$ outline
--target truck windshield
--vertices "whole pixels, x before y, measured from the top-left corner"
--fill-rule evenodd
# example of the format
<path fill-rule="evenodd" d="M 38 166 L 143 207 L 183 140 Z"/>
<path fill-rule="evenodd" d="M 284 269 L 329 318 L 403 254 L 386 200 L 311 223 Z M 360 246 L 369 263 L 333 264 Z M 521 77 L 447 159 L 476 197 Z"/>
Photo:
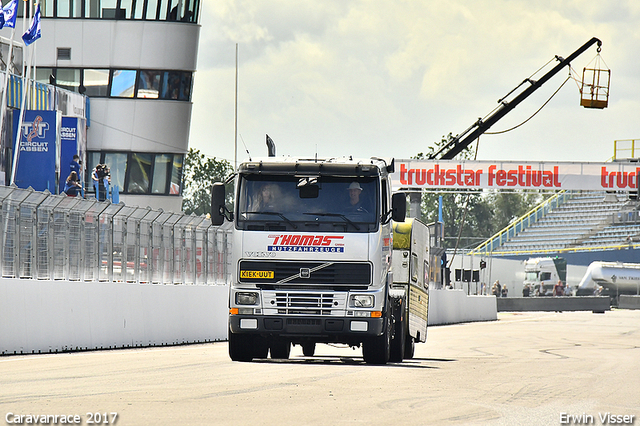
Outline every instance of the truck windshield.
<path fill-rule="evenodd" d="M 311 179 L 292 176 L 269 176 L 253 174 L 240 176 L 236 224 L 239 229 L 252 230 L 283 230 L 307 232 L 371 232 L 377 229 L 379 216 L 379 179 L 375 177 L 345 177 L 323 176 Z"/>
<path fill-rule="evenodd" d="M 537 281 L 538 276 L 538 272 L 534 271 L 529 271 L 525 272 L 525 280 L 528 281 Z"/>

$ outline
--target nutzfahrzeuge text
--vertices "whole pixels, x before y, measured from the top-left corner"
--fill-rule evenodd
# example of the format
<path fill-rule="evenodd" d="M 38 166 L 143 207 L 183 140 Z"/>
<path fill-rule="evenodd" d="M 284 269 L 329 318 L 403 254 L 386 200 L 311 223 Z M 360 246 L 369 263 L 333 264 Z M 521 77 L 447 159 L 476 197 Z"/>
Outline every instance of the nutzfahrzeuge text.
<path fill-rule="evenodd" d="M 560 415 L 560 424 L 567 425 L 589 424 L 612 425 L 631 425 L 635 423 L 636 415 L 622 414 L 615 414 L 610 412 L 600 413 L 594 416 L 594 415 L 584 413 L 580 414 L 571 414 L 562 412 Z"/>

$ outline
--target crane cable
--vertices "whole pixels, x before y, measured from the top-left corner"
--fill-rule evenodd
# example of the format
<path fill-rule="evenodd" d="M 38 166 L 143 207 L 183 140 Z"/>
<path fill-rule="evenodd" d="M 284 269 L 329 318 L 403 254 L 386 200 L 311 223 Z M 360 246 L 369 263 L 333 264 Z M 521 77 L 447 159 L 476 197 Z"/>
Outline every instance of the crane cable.
<path fill-rule="evenodd" d="M 564 86 L 570 79 L 573 79 L 579 87 L 580 81 L 571 74 L 576 74 L 572 67 L 569 64 L 569 74 L 567 77 L 554 93 L 527 119 L 514 127 L 500 131 L 494 132 L 486 132 L 483 134 L 501 134 L 506 133 L 520 127 L 529 121 L 543 109 Z M 453 264 L 461 238 L 462 231 L 465 223 L 468 210 L 468 204 L 471 194 L 467 194 L 467 198 L 465 202 L 465 206 L 463 212 L 463 217 L 460 226 L 454 250 L 454 253 L 448 266 L 450 268 Z M 476 149 L 474 157 L 474 162 L 477 158 L 480 137 L 478 136 L 476 145 Z M 550 63 L 553 59 L 532 74 L 531 78 Z M 599 49 L 598 54 L 595 59 L 600 60 Z"/>
<path fill-rule="evenodd" d="M 531 116 L 521 123 L 511 128 L 502 131 L 494 132 L 485 132 L 485 134 L 499 134 L 508 132 L 517 128 L 523 125 L 530 120 L 546 106 L 551 100 L 562 88 L 572 77 L 571 72 L 571 66 L 570 68 L 570 73 L 564 81 L 541 107 Z M 463 212 L 463 216 L 456 241 L 456 244 L 454 249 L 454 253 L 448 266 L 450 268 L 457 253 L 461 237 L 462 232 L 468 211 L 468 204 L 471 194 L 467 194 L 467 198 L 465 202 L 465 206 Z M 477 158 L 478 151 L 479 145 L 479 141 L 480 137 L 478 137 L 477 140 L 475 153 L 474 158 L 474 162 Z"/>
<path fill-rule="evenodd" d="M 538 110 L 537 110 L 528 118 L 526 120 L 515 126 L 501 131 L 493 132 L 485 132 L 485 134 L 493 135 L 506 133 L 515 129 L 523 125 L 529 121 L 543 109 L 552 99 L 560 90 L 572 77 L 570 73 L 565 80 L 555 92 L 551 95 L 547 101 L 542 104 Z"/>

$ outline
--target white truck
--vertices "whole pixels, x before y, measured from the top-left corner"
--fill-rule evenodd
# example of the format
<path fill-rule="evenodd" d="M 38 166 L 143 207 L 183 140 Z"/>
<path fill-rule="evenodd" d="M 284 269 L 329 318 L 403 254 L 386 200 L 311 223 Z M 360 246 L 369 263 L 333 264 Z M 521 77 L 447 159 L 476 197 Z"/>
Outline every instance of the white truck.
<path fill-rule="evenodd" d="M 619 295 L 623 294 L 632 295 L 640 295 L 640 264 L 633 263 L 594 261 L 588 267 L 581 281 L 578 286 L 577 295 L 582 296 L 601 295 L 611 297 L 613 306 L 618 304 Z"/>
<path fill-rule="evenodd" d="M 566 287 L 567 265 L 566 259 L 559 257 L 538 257 L 536 258 L 530 258 L 525 261 L 524 266 L 525 275 L 524 286 L 529 287 L 531 296 L 549 296 L 553 295 L 553 287 L 561 280 L 565 289 Z"/>
<path fill-rule="evenodd" d="M 230 219 L 234 224 L 232 256 L 234 271 L 229 293 L 229 356 L 234 361 L 248 361 L 257 358 L 287 359 L 292 345 L 302 345 L 303 355 L 312 356 L 317 343 L 340 343 L 362 348 L 365 362 L 375 364 L 403 360 L 406 340 L 401 332 L 406 295 L 399 289 L 393 289 L 392 256 L 393 239 L 392 220 L 400 222 L 405 219 L 406 199 L 403 193 L 392 194 L 390 174 L 394 168 L 394 161 L 381 159 L 355 160 L 350 158 L 302 159 L 269 157 L 241 163 L 235 176 L 235 195 L 233 213 L 226 208 L 224 184 L 218 183 L 213 185 L 211 216 L 214 226 Z"/>
<path fill-rule="evenodd" d="M 427 225 L 417 219 L 407 219 L 403 222 L 393 222 L 393 287 L 392 292 L 399 291 L 398 299 L 403 298 L 407 301 L 403 308 L 402 322 L 397 323 L 399 328 L 396 333 L 404 342 L 405 349 L 404 358 L 413 358 L 416 342 L 425 342 L 427 335 L 429 296 L 429 290 L 430 286 L 440 287 L 441 277 L 440 257 L 444 251 L 442 247 L 443 231 L 442 223 L 438 222 Z"/>

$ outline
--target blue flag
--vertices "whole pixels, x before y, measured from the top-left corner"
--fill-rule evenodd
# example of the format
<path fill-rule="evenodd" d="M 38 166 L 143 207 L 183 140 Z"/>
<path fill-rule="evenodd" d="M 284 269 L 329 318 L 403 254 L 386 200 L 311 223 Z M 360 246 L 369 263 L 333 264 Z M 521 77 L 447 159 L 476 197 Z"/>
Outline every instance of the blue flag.
<path fill-rule="evenodd" d="M 16 20 L 17 16 L 18 0 L 11 0 L 7 5 L 2 8 L 3 15 L 2 24 L 0 28 L 5 27 L 15 28 Z"/>
<path fill-rule="evenodd" d="M 23 34 L 22 38 L 26 46 L 31 44 L 41 37 L 41 29 L 40 8 L 40 4 L 38 3 L 30 26 L 28 30 Z"/>

